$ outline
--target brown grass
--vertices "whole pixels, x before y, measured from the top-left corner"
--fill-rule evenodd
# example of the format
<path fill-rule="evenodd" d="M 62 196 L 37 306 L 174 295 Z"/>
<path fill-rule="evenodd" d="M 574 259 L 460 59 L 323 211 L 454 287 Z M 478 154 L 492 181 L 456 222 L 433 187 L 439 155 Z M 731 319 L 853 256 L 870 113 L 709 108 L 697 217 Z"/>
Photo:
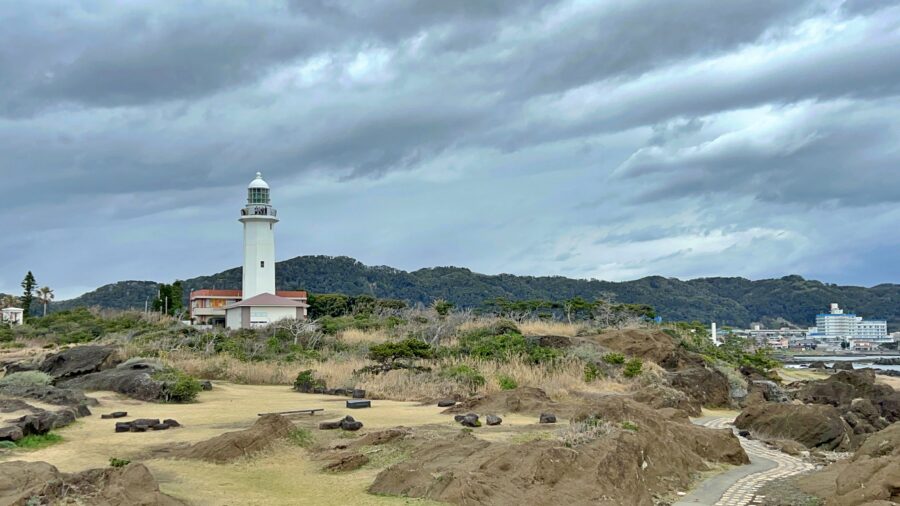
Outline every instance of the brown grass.
<path fill-rule="evenodd" d="M 530 320 L 516 323 L 523 335 L 555 335 L 560 336 L 575 337 L 582 326 L 574 324 L 570 324 L 565 322 L 536 320 Z"/>
<path fill-rule="evenodd" d="M 359 343 L 374 344 L 382 343 L 388 341 L 391 337 L 383 330 L 368 331 L 350 328 L 342 331 L 337 335 L 338 339 L 348 344 L 357 344 Z"/>
<path fill-rule="evenodd" d="M 505 362 L 483 361 L 467 357 L 441 359 L 417 364 L 432 368 L 432 372 L 419 373 L 406 370 L 397 370 L 377 375 L 361 375 L 354 372 L 374 362 L 361 358 L 334 358 L 321 362 L 291 363 L 267 362 L 243 362 L 228 355 L 203 356 L 186 352 L 175 352 L 162 356 L 163 360 L 187 373 L 201 378 L 230 381 L 242 384 L 291 385 L 300 371 L 311 368 L 330 387 L 353 387 L 366 389 L 370 397 L 397 400 L 424 400 L 458 395 L 463 396 L 470 393 L 466 386 L 442 377 L 440 370 L 459 365 L 466 365 L 478 371 L 486 380 L 485 384 L 477 388 L 475 393 L 489 393 L 499 391 L 498 376 L 503 375 L 512 377 L 519 385 L 542 388 L 553 398 L 567 397 L 575 391 L 622 392 L 631 388 L 631 383 L 601 380 L 585 384 L 583 363 L 576 359 L 561 360 L 551 365 L 535 365 L 517 357 Z"/>

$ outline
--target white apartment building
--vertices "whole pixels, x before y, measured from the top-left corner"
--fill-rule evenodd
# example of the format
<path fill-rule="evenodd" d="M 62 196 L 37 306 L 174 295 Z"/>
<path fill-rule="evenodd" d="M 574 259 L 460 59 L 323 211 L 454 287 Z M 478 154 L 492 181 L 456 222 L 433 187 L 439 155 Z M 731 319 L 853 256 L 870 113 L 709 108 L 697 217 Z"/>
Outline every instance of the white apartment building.
<path fill-rule="evenodd" d="M 844 313 L 837 303 L 831 303 L 829 313 L 817 314 L 816 319 L 816 326 L 810 329 L 809 337 L 827 344 L 838 344 L 844 341 L 849 342 L 852 349 L 875 349 L 881 344 L 893 342 L 887 331 L 887 322 L 883 320 L 866 320 L 852 313 Z"/>

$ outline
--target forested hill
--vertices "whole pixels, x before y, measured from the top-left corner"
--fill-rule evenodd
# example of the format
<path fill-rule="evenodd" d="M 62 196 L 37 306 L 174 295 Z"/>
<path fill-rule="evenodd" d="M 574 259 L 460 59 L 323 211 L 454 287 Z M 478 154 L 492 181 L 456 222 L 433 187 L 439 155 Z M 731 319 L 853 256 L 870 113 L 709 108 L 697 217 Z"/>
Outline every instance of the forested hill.
<path fill-rule="evenodd" d="M 479 274 L 459 267 L 437 267 L 408 272 L 388 267 L 370 267 L 348 257 L 303 256 L 277 263 L 277 288 L 288 290 L 303 289 L 316 293 L 370 294 L 382 298 L 398 298 L 413 302 L 429 303 L 438 297 L 448 300 L 459 306 L 478 307 L 486 300 L 501 297 L 514 300 L 534 299 L 563 300 L 576 296 L 591 299 L 605 292 L 614 293 L 618 302 L 651 304 L 665 320 L 685 320 L 716 321 L 722 324 L 745 326 L 755 322 L 781 318 L 802 326 L 813 325 L 815 314 L 824 311 L 830 302 L 836 302 L 864 317 L 887 319 L 893 332 L 900 326 L 900 284 L 884 284 L 869 288 L 828 284 L 804 279 L 799 276 L 753 281 L 741 278 L 703 278 L 686 281 L 656 276 L 623 282 L 572 279 L 558 276 L 544 277 Z M 116 308 L 143 308 L 145 301 L 156 296 L 156 282 L 126 281 L 104 286 L 77 298 L 53 304 L 55 310 L 83 305 Z M 241 268 L 235 268 L 217 274 L 185 280 L 186 291 L 202 288 L 240 288 Z"/>

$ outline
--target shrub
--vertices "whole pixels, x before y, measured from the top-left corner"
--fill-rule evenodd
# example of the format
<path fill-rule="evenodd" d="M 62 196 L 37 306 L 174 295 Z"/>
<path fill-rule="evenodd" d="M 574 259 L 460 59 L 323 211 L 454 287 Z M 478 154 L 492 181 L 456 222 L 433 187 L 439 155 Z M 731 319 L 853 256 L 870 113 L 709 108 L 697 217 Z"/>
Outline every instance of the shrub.
<path fill-rule="evenodd" d="M 609 353 L 603 356 L 602 359 L 605 362 L 610 364 L 619 365 L 623 364 L 625 361 L 625 357 L 622 353 Z"/>
<path fill-rule="evenodd" d="M 638 426 L 634 423 L 630 421 L 623 421 L 621 424 L 621 428 L 626 430 L 633 431 L 638 431 Z"/>
<path fill-rule="evenodd" d="M 46 385 L 50 385 L 52 381 L 52 377 L 45 373 L 38 371 L 23 371 L 7 375 L 0 379 L 0 386 L 25 386 Z"/>
<path fill-rule="evenodd" d="M 399 359 L 417 359 L 432 358 L 434 354 L 430 345 L 418 339 L 408 338 L 399 342 L 387 342 L 369 347 L 368 359 L 383 363 L 392 362 Z"/>
<path fill-rule="evenodd" d="M 584 369 L 584 380 L 586 383 L 590 383 L 603 376 L 603 373 L 597 365 L 593 363 L 586 363 Z"/>
<path fill-rule="evenodd" d="M 310 446 L 313 442 L 313 438 L 312 434 L 309 429 L 298 427 L 292 430 L 288 435 L 288 440 L 297 446 L 304 447 Z"/>
<path fill-rule="evenodd" d="M 467 387 L 470 392 L 474 392 L 480 387 L 485 385 L 486 381 L 483 375 L 477 370 L 465 364 L 462 364 L 446 368 L 440 373 L 444 377 Z"/>
<path fill-rule="evenodd" d="M 297 376 L 293 385 L 294 389 L 301 392 L 311 392 L 318 388 L 324 389 L 326 386 L 325 380 L 315 377 L 314 370 L 302 370 Z"/>
<path fill-rule="evenodd" d="M 498 383 L 502 391 L 503 390 L 512 390 L 517 388 L 518 384 L 515 379 L 510 376 L 505 374 L 498 375 Z"/>
<path fill-rule="evenodd" d="M 126 459 L 122 459 L 113 457 L 109 459 L 109 465 L 114 468 L 121 468 L 127 466 L 131 461 Z"/>
<path fill-rule="evenodd" d="M 626 362 L 623 373 L 625 377 L 630 378 L 636 377 L 641 374 L 642 370 L 642 361 L 637 358 L 632 358 Z"/>
<path fill-rule="evenodd" d="M 174 369 L 169 369 L 153 374 L 153 378 L 163 383 L 161 398 L 162 402 L 184 403 L 193 402 L 198 394 L 202 389 L 200 382 L 194 377 Z"/>

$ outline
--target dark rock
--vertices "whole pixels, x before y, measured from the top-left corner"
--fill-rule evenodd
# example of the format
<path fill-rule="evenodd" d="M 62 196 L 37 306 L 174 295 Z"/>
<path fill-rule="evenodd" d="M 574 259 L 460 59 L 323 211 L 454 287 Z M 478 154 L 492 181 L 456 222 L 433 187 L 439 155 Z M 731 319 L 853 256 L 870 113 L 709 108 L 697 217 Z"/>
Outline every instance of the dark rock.
<path fill-rule="evenodd" d="M 671 373 L 669 379 L 672 387 L 685 393 L 692 399 L 704 406 L 713 407 L 720 407 L 729 405 L 730 397 L 730 385 L 727 377 L 719 371 L 701 366 L 695 366 Z"/>
<path fill-rule="evenodd" d="M 463 415 L 462 419 L 459 423 L 464 426 L 469 427 L 480 427 L 481 423 L 477 414 L 473 413 L 467 413 L 469 414 Z"/>
<path fill-rule="evenodd" d="M 181 425 L 180 423 L 173 419 L 165 419 L 161 422 L 165 424 L 166 424 L 170 427 L 180 427 Z"/>
<path fill-rule="evenodd" d="M 332 430 L 340 428 L 343 420 L 336 421 L 326 422 L 322 422 L 318 425 L 320 430 Z"/>
<path fill-rule="evenodd" d="M 120 411 L 118 412 L 114 412 L 107 414 L 101 414 L 101 419 L 112 419 L 121 418 L 127 416 L 127 412 L 124 412 Z"/>
<path fill-rule="evenodd" d="M 832 365 L 831 369 L 834 370 L 850 371 L 854 370 L 853 362 L 849 361 L 837 361 Z"/>
<path fill-rule="evenodd" d="M 21 428 L 17 426 L 9 426 L 0 428 L 0 441 L 10 441 L 14 442 L 19 440 L 23 438 L 24 434 Z"/>
<path fill-rule="evenodd" d="M 440 407 L 450 407 L 455 405 L 456 401 L 452 399 L 443 399 L 438 401 L 437 406 Z"/>
<path fill-rule="evenodd" d="M 39 370 L 48 374 L 58 380 L 96 372 L 109 365 L 108 360 L 114 349 L 106 346 L 77 346 L 49 356 L 44 361 L 39 367 Z"/>
<path fill-rule="evenodd" d="M 133 425 L 137 425 L 150 426 L 155 425 L 160 423 L 160 419 L 136 419 L 130 422 Z"/>
<path fill-rule="evenodd" d="M 362 399 L 366 397 L 366 391 L 362 389 L 353 389 L 351 393 L 352 398 L 357 399 Z"/>
<path fill-rule="evenodd" d="M 155 430 L 167 430 L 171 427 L 168 424 L 164 423 L 159 423 L 150 426 L 150 429 Z"/>
<path fill-rule="evenodd" d="M 357 431 L 363 427 L 363 423 L 358 421 L 354 421 L 350 422 L 346 421 L 342 421 L 339 427 L 343 430 L 350 431 Z"/>
<path fill-rule="evenodd" d="M 19 361 L 21 362 L 16 362 L 5 365 L 5 374 L 8 375 L 18 372 L 23 372 L 37 370 L 38 368 L 38 364 L 36 364 L 24 361 Z"/>
<path fill-rule="evenodd" d="M 133 432 L 145 432 L 149 429 L 147 425 L 142 425 L 130 424 L 130 431 Z"/>
<path fill-rule="evenodd" d="M 463 418 L 464 420 L 464 415 L 459 414 L 454 416 L 454 421 L 458 423 L 462 422 Z"/>
<path fill-rule="evenodd" d="M 775 382 L 767 380 L 752 380 L 750 383 L 750 393 L 757 391 L 761 392 L 761 393 L 766 402 L 777 402 L 781 403 L 788 402 L 790 400 L 784 391 Z"/>
<path fill-rule="evenodd" d="M 489 426 L 494 426 L 499 425 L 502 423 L 502 419 L 498 416 L 491 414 L 487 415 L 486 416 L 486 424 Z"/>
<path fill-rule="evenodd" d="M 734 422 L 735 427 L 780 439 L 792 439 L 811 449 L 816 448 L 824 450 L 846 451 L 853 449 L 855 443 L 852 430 L 842 418 L 840 413 L 834 406 L 770 403 L 761 403 L 746 407 Z"/>
<path fill-rule="evenodd" d="M 738 432 L 738 436 L 741 437 L 748 439 L 750 439 L 751 435 L 750 431 L 746 430 L 741 430 Z"/>
<path fill-rule="evenodd" d="M 40 435 L 45 434 L 54 428 L 57 417 L 55 413 L 44 411 L 31 415 L 26 415 L 17 419 L 11 420 L 11 422 L 20 428 L 25 436 L 32 435 Z"/>
<path fill-rule="evenodd" d="M 312 393 L 319 394 L 325 394 L 327 393 L 327 389 L 323 386 L 314 386 L 312 389 Z"/>
<path fill-rule="evenodd" d="M 86 397 L 82 391 L 70 389 L 49 385 L 6 385 L 0 387 L 0 393 L 8 396 L 32 399 L 48 404 L 64 406 L 76 406 L 80 405 L 91 406 L 100 404 L 96 399 Z"/>
<path fill-rule="evenodd" d="M 825 369 L 827 368 L 826 364 L 822 361 L 814 361 L 809 364 L 808 368 L 813 369 Z"/>
<path fill-rule="evenodd" d="M 115 432 L 119 433 L 120 432 L 130 432 L 131 428 L 131 423 L 127 422 L 117 422 L 115 425 Z"/>
<path fill-rule="evenodd" d="M 876 375 L 872 369 L 861 369 L 852 371 L 840 371 L 823 380 L 808 382 L 795 393 L 795 398 L 807 403 L 816 404 L 824 404 L 834 406 L 843 412 L 851 410 L 853 401 L 857 399 L 867 399 L 878 411 L 880 416 L 892 423 L 900 420 L 900 393 L 889 386 L 876 383 Z"/>
<path fill-rule="evenodd" d="M 890 358 L 879 358 L 874 360 L 874 364 L 879 365 L 900 365 L 900 357 L 892 357 Z"/>
<path fill-rule="evenodd" d="M 210 380 L 203 380 L 199 382 L 203 391 L 209 391 L 213 389 L 213 386 Z"/>
<path fill-rule="evenodd" d="M 539 419 L 539 423 L 556 423 L 557 420 L 555 415 L 551 413 L 541 413 Z"/>
<path fill-rule="evenodd" d="M 40 409 L 30 405 L 19 399 L 0 399 L 0 413 L 10 413 L 18 411 L 31 411 L 33 412 L 40 411 Z"/>
<path fill-rule="evenodd" d="M 102 390 L 113 391 L 124 394 L 135 399 L 147 401 L 156 401 L 162 397 L 164 385 L 161 381 L 156 380 L 151 377 L 153 373 L 163 369 L 163 366 L 155 361 L 149 360 L 132 362 L 127 365 L 122 364 L 112 369 L 108 369 L 59 381 L 58 386 L 89 391 Z"/>

